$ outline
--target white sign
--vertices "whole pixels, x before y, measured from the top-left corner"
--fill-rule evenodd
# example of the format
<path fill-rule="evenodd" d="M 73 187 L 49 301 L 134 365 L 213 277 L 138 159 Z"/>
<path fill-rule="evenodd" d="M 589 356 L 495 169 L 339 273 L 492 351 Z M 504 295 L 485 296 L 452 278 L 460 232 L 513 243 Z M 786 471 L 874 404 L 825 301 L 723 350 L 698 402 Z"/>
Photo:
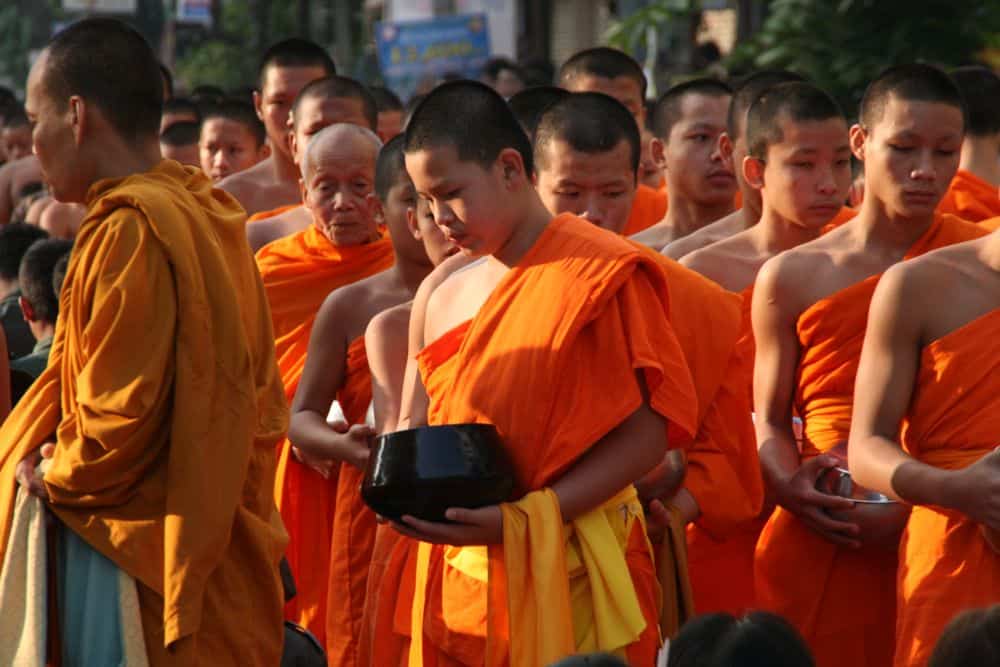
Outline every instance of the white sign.
<path fill-rule="evenodd" d="M 492 56 L 503 56 L 513 59 L 517 59 L 517 2 L 513 0 L 456 0 L 456 11 L 460 14 L 486 13 L 488 20 L 489 34 Z"/>
<path fill-rule="evenodd" d="M 431 19 L 434 15 L 433 0 L 387 0 L 385 7 L 385 21 L 394 22 Z"/>
<path fill-rule="evenodd" d="M 137 8 L 137 0 L 63 0 L 63 9 L 67 11 L 98 12 L 134 14 Z"/>

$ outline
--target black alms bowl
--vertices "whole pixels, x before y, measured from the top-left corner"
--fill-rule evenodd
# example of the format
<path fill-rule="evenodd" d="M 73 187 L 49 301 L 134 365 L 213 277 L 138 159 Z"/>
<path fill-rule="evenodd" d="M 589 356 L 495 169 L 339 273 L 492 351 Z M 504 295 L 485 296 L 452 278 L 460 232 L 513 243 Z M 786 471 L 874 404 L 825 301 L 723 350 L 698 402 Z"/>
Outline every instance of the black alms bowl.
<path fill-rule="evenodd" d="M 487 424 L 456 424 L 452 425 L 428 426 L 385 434 L 377 438 L 371 453 L 361 490 L 362 500 L 378 514 L 389 519 L 399 520 L 404 514 L 431 521 L 445 521 L 444 512 L 451 507 L 475 508 L 509 501 L 514 488 L 513 468 L 507 456 L 496 428 Z"/>

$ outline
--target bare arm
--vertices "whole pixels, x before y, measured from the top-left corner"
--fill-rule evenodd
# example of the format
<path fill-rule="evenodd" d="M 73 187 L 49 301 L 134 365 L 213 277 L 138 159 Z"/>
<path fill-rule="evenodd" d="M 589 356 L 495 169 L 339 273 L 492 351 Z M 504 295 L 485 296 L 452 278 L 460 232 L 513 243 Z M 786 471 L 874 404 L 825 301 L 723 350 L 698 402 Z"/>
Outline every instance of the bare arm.
<path fill-rule="evenodd" d="M 371 372 L 376 429 L 377 433 L 385 433 L 397 430 L 401 407 L 403 382 L 407 363 L 409 314 L 412 307 L 411 302 L 393 308 L 378 315 L 370 322 L 365 335 L 365 342 Z"/>

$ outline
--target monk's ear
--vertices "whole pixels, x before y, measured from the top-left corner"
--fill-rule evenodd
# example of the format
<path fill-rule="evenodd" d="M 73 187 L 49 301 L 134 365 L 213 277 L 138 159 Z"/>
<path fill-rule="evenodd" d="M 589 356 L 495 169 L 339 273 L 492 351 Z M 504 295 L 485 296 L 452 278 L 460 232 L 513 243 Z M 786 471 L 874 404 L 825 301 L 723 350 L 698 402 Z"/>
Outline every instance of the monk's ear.
<path fill-rule="evenodd" d="M 76 96 L 71 96 L 69 102 L 67 112 L 68 119 L 73 132 L 76 145 L 79 146 L 85 133 L 89 127 L 89 113 L 94 113 L 95 109 L 89 105 L 82 97 Z"/>
<path fill-rule="evenodd" d="M 655 137 L 651 140 L 649 150 L 650 148 L 651 157 L 655 165 L 661 170 L 665 170 L 667 169 L 665 157 L 665 144 L 660 138 Z"/>
<path fill-rule="evenodd" d="M 868 134 L 867 130 L 857 123 L 852 125 L 849 132 L 850 144 L 852 152 L 857 159 L 863 162 L 865 159 L 865 146 Z"/>
<path fill-rule="evenodd" d="M 406 210 L 406 216 L 407 226 L 409 231 L 415 240 L 421 241 L 422 239 L 417 221 L 417 214 L 415 206 L 409 206 Z"/>
<path fill-rule="evenodd" d="M 302 202 L 305 203 L 307 198 L 307 189 L 304 183 L 304 179 L 299 177 L 298 181 L 299 189 Z"/>
<path fill-rule="evenodd" d="M 260 92 L 255 90 L 252 95 L 254 108 L 257 116 L 260 121 L 264 123 L 264 117 L 262 109 L 262 96 Z"/>
<path fill-rule="evenodd" d="M 18 297 L 18 301 L 24 321 L 28 323 L 36 321 L 36 316 L 32 304 L 23 296 Z"/>
<path fill-rule="evenodd" d="M 296 133 L 292 130 L 288 130 L 286 133 L 286 144 L 288 148 L 293 161 L 297 163 L 296 157 L 297 157 L 296 149 L 297 147 L 297 142 Z"/>
<path fill-rule="evenodd" d="M 752 188 L 760 190 L 764 185 L 764 171 L 765 165 L 763 161 L 751 156 L 747 156 L 743 161 L 742 167 L 744 179 Z"/>
<path fill-rule="evenodd" d="M 258 147 L 257 153 L 259 160 L 263 160 L 268 158 L 271 153 L 271 147 L 266 141 Z"/>
<path fill-rule="evenodd" d="M 513 148 L 503 148 L 497 158 L 497 165 L 501 171 L 505 185 L 509 188 L 522 181 L 531 185 L 532 181 L 525 168 L 524 162 L 520 152 Z"/>

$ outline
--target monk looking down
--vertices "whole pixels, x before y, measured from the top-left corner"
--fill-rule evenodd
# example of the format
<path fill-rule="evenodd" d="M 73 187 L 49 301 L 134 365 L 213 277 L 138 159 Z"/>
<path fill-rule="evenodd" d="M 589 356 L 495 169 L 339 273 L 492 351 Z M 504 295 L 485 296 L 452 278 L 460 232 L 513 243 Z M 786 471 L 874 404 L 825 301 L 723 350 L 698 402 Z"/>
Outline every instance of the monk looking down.
<path fill-rule="evenodd" d="M 295 396 L 305 364 L 308 345 L 316 315 L 325 299 L 334 290 L 390 268 L 393 263 L 393 244 L 378 231 L 379 204 L 374 191 L 376 157 L 381 145 L 373 131 L 351 124 L 336 124 L 322 130 L 310 140 L 302 157 L 302 199 L 314 222 L 309 228 L 265 246 L 257 253 L 257 261 L 271 307 L 281 379 L 289 402 Z M 297 582 L 298 596 L 286 606 L 287 617 L 308 628 L 320 638 L 325 636 L 326 598 L 337 481 L 335 473 L 325 477 L 294 457 L 291 443 L 286 440 L 280 446 L 275 496 L 291 540 L 286 556 Z"/>
<path fill-rule="evenodd" d="M 15 495 L 14 475 L 58 517 L 59 538 L 52 565 L 59 592 L 59 637 L 63 664 L 181 664 L 276 665 L 282 656 L 281 591 L 278 564 L 286 538 L 271 495 L 275 446 L 287 425 L 263 291 L 242 232 L 244 213 L 233 198 L 213 190 L 205 175 L 160 158 L 157 135 L 163 92 L 158 64 L 150 47 L 134 29 L 111 19 L 84 19 L 60 32 L 37 60 L 28 79 L 27 108 L 34 125 L 33 145 L 55 199 L 89 206 L 63 285 L 60 315 L 48 366 L 0 429 L 0 549 L 27 547 L 7 544 Z M 34 469 L 43 455 L 48 459 L 44 475 Z"/>
<path fill-rule="evenodd" d="M 270 154 L 270 148 L 267 144 L 266 130 L 251 105 L 235 100 L 227 100 L 208 109 L 201 123 L 198 144 L 200 164 L 203 171 L 216 183 L 229 176 L 254 166 Z"/>
<path fill-rule="evenodd" d="M 375 102 L 365 86 L 352 79 L 338 76 L 333 76 L 311 82 L 301 92 L 292 106 L 290 113 L 289 145 L 294 163 L 301 168 L 302 157 L 310 138 L 326 127 L 339 123 L 351 123 L 374 131 L 377 121 Z M 260 217 L 252 216 L 247 227 L 247 237 L 252 249 L 256 251 L 271 242 L 308 228 L 312 223 L 312 218 L 307 208 L 300 203 Z"/>
<path fill-rule="evenodd" d="M 250 215 L 300 203 L 300 194 L 298 185 L 299 171 L 293 160 L 287 136 L 290 108 L 302 89 L 311 81 L 336 74 L 334 63 L 322 48 L 307 40 L 292 38 L 273 45 L 265 52 L 258 69 L 258 89 L 254 91 L 253 97 L 257 115 L 265 125 L 271 150 L 270 156 L 249 169 L 232 175 L 219 183 L 219 187 L 233 194 Z"/>
<path fill-rule="evenodd" d="M 815 653 L 819 667 L 847 664 L 880 667 L 892 662 L 897 553 L 894 545 L 862 544 L 857 523 L 850 519 L 851 501 L 816 490 L 817 479 L 824 469 L 843 462 L 826 452 L 846 441 L 851 423 L 855 379 L 870 300 L 879 276 L 893 264 L 940 247 L 986 234 L 973 224 L 934 213 L 957 168 L 964 127 L 962 100 L 953 82 L 941 71 L 927 65 L 907 65 L 889 69 L 870 84 L 861 103 L 859 123 L 850 129 L 852 152 L 865 163 L 865 198 L 858 216 L 825 235 L 776 256 L 763 265 L 754 288 L 752 318 L 756 347 L 754 390 L 757 435 L 763 474 L 777 505 L 757 545 L 755 579 L 760 607 L 783 615 L 797 627 Z M 793 412 L 804 421 L 804 440 L 800 454 L 792 429 Z M 847 512 L 847 519 L 831 517 L 826 510 Z"/>

